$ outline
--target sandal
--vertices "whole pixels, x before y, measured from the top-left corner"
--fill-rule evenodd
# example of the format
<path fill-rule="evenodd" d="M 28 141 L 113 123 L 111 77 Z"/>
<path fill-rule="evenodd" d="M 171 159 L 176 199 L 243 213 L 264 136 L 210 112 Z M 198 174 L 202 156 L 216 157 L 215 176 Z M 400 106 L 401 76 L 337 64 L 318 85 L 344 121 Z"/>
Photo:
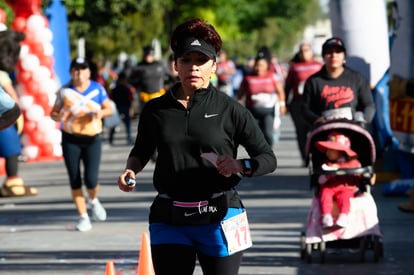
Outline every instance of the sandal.
<path fill-rule="evenodd" d="M 21 178 L 17 177 L 12 177 L 14 178 L 7 178 L 0 190 L 0 196 L 3 197 L 14 197 L 29 196 L 33 196 L 38 194 L 36 193 L 38 193 L 36 188 L 26 186 Z"/>

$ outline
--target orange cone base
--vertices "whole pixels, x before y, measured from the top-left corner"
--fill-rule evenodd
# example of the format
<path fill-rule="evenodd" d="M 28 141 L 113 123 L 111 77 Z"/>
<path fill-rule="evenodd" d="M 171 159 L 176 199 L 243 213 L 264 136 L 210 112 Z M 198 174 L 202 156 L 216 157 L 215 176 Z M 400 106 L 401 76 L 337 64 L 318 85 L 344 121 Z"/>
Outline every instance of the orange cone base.
<path fill-rule="evenodd" d="M 151 252 L 150 242 L 149 238 L 148 233 L 144 232 L 142 234 L 141 241 L 141 245 L 140 254 L 138 262 L 137 275 L 155 275 L 155 272 L 153 266 Z"/>

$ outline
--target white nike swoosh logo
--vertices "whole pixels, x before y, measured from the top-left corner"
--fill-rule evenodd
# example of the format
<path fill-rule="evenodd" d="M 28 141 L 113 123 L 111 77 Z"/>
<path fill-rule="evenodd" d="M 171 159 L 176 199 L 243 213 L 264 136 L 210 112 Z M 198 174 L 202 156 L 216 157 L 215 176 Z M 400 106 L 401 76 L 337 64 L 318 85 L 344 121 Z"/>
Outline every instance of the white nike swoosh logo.
<path fill-rule="evenodd" d="M 204 116 L 204 118 L 209 118 L 214 117 L 220 115 L 218 114 L 209 114 L 205 113 Z"/>
<path fill-rule="evenodd" d="M 189 213 L 185 212 L 184 215 L 186 217 L 188 217 L 196 214 L 199 212 L 195 212 Z"/>

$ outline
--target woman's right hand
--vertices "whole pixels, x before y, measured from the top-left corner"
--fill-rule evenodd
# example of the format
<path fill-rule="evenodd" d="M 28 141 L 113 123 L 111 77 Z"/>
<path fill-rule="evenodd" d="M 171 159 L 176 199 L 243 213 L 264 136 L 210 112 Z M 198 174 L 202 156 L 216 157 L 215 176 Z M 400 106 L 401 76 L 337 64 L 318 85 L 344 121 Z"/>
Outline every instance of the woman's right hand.
<path fill-rule="evenodd" d="M 118 185 L 119 189 L 125 192 L 131 192 L 134 188 L 136 184 L 135 181 L 135 173 L 133 170 L 129 169 L 125 169 L 125 171 L 119 176 L 118 181 Z M 130 184 L 127 183 L 130 182 Z"/>
<path fill-rule="evenodd" d="M 55 121 L 61 121 L 63 115 L 62 112 L 53 111 L 52 110 L 51 115 L 50 117 Z"/>

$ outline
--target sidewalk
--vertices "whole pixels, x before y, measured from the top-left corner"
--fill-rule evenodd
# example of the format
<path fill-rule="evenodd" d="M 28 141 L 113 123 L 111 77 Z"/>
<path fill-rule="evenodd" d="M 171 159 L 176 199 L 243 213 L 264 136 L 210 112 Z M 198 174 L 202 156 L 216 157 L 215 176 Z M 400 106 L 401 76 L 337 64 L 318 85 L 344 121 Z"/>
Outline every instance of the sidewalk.
<path fill-rule="evenodd" d="M 124 144 L 123 134 L 118 132 L 115 147 L 104 147 L 100 176 L 101 186 L 100 198 L 108 213 L 108 220 L 104 222 L 94 222 L 92 231 L 82 233 L 74 230 L 78 217 L 71 199 L 67 176 L 63 161 L 36 163 L 22 163 L 20 167 L 21 175 L 29 185 L 38 188 L 39 193 L 36 197 L 14 198 L 0 198 L 0 274 L 104 274 L 107 261 L 114 261 L 116 271 L 122 275 L 136 274 L 142 232 L 147 231 L 147 221 L 148 209 L 155 193 L 151 183 L 153 164 L 149 164 L 137 178 L 138 183 L 135 192 L 125 193 L 119 190 L 116 183 L 119 173 L 123 170 L 129 150 Z M 286 275 L 331 274 L 339 275 L 352 274 L 414 274 L 414 264 L 412 260 L 414 214 L 400 212 L 397 208 L 398 203 L 406 201 L 406 198 L 396 197 L 386 198 L 381 195 L 381 182 L 374 187 L 373 195 L 377 203 L 381 229 L 384 235 L 384 258 L 374 265 L 367 254 L 367 263 L 358 263 L 358 256 L 347 256 L 340 259 L 327 255 L 326 264 L 307 264 L 300 260 L 300 233 L 304 228 L 310 205 L 311 196 L 308 179 L 308 170 L 301 167 L 292 124 L 289 117 L 285 117 L 282 122 L 281 140 L 274 147 L 278 160 L 278 168 L 273 174 L 258 178 L 244 179 L 238 189 L 248 212 L 254 246 L 245 253 L 239 274 L 279 274 Z M 202 274 L 197 266 L 195 275 Z"/>

